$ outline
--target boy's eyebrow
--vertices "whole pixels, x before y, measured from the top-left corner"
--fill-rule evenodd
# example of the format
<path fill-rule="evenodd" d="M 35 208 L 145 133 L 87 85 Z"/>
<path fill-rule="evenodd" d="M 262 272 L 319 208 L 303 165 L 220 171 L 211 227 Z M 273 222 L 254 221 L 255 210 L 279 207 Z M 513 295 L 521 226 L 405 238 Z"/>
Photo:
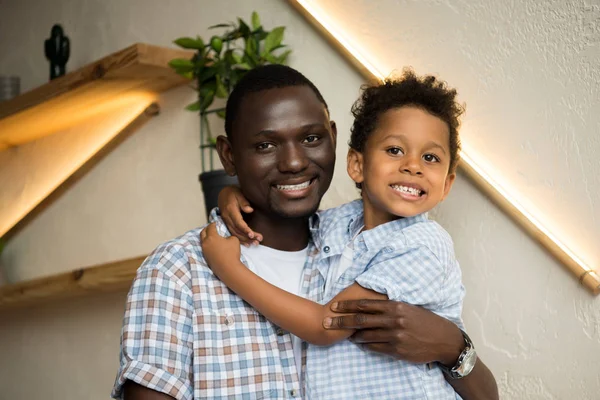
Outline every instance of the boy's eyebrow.
<path fill-rule="evenodd" d="M 389 139 L 398 139 L 403 141 L 407 140 L 406 136 L 402 134 L 390 134 L 381 139 L 381 143 Z M 448 154 L 447 153 L 443 146 L 433 141 L 431 141 L 427 143 L 425 147 L 430 148 L 439 148 L 444 154 Z"/>
<path fill-rule="evenodd" d="M 446 151 L 443 146 L 435 142 L 431 141 L 432 142 L 427 143 L 427 147 L 430 148 L 439 148 L 445 155 L 446 153 Z"/>

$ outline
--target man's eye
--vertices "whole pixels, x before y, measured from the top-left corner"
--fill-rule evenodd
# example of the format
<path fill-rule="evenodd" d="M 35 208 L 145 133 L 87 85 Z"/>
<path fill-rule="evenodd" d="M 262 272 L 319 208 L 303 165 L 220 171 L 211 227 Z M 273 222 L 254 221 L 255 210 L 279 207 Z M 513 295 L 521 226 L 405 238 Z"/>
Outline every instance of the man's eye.
<path fill-rule="evenodd" d="M 306 137 L 304 141 L 306 143 L 313 143 L 318 141 L 319 139 L 320 141 L 320 136 L 316 135 L 310 135 Z"/>
<path fill-rule="evenodd" d="M 425 154 L 423 157 L 423 159 L 427 162 L 440 162 L 440 158 L 433 154 Z"/>
<path fill-rule="evenodd" d="M 404 154 L 402 149 L 398 147 L 387 148 L 387 152 L 392 155 L 400 155 Z"/>
<path fill-rule="evenodd" d="M 261 143 L 256 146 L 257 150 L 265 150 L 270 148 L 274 146 L 270 143 L 266 142 L 262 143 Z"/>

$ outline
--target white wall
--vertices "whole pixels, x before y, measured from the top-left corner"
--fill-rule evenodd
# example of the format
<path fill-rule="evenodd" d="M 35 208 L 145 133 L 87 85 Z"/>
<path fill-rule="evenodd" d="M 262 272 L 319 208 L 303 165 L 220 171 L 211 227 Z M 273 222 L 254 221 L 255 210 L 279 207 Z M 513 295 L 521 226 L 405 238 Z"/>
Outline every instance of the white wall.
<path fill-rule="evenodd" d="M 598 8 L 573 2 L 503 2 L 352 0 L 312 0 L 330 14 L 358 46 L 368 49 L 385 71 L 412 64 L 418 72 L 435 72 L 458 88 L 469 109 L 462 137 L 471 148 L 544 216 L 580 254 L 598 266 L 600 255 L 594 245 L 600 238 L 600 230 L 594 208 L 600 206 L 598 183 L 599 125 Z M 568 273 L 516 227 L 464 179 L 459 179 L 452 194 L 435 215 L 454 237 L 468 292 L 464 317 L 481 354 L 497 376 L 505 399 L 597 399 L 600 388 L 597 359 L 600 352 L 600 319 L 599 302 L 579 287 Z M 179 88 L 161 97 L 163 112 L 113 151 L 76 185 L 25 228 L 9 244 L 2 258 L 13 279 L 28 279 L 84 266 L 146 254 L 158 243 L 204 222 L 202 196 L 197 180 L 200 164 L 197 149 L 197 119 L 181 110 L 194 96 L 187 88 Z M 340 133 L 337 175 L 323 206 L 336 205 L 357 195 L 344 172 L 347 133 L 351 122 L 349 110 L 362 81 L 284 1 L 152 0 L 107 1 L 95 0 L 0 0 L 0 73 L 21 75 L 24 90 L 45 83 L 48 69 L 41 46 L 54 22 L 61 22 L 72 41 L 71 70 L 138 41 L 168 46 L 174 37 L 207 33 L 206 26 L 258 11 L 266 26 L 287 25 L 286 40 L 295 51 L 290 63 L 315 81 L 329 103 Z M 0 313 L 0 386 L 3 399 L 106 399 L 116 372 L 119 330 L 125 293 L 121 293 Z"/>
<path fill-rule="evenodd" d="M 467 104 L 467 116 L 461 133 L 468 152 L 507 185 L 555 233 L 592 266 L 600 266 L 600 188 L 600 1 L 525 0 L 521 1 L 411 0 L 310 0 L 324 11 L 356 47 L 363 49 L 386 74 L 411 64 L 419 73 L 435 73 L 457 88 L 461 97 Z M 447 201 L 436 211 L 436 218 L 453 234 L 467 289 L 465 320 L 485 360 L 493 370 L 499 382 L 503 399 L 600 399 L 600 299 L 592 297 L 557 263 L 527 237 L 465 180 L 459 179 Z"/>

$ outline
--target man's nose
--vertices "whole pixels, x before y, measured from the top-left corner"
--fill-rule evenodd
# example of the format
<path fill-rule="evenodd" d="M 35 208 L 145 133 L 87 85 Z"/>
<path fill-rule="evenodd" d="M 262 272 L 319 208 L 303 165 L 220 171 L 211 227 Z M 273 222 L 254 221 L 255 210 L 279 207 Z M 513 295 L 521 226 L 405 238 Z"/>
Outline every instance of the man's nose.
<path fill-rule="evenodd" d="M 279 172 L 295 173 L 303 171 L 308 166 L 309 162 L 304 149 L 300 144 L 286 144 L 281 150 L 279 155 L 278 166 Z"/>
<path fill-rule="evenodd" d="M 413 175 L 422 175 L 423 171 L 422 160 L 420 156 L 414 155 L 408 155 L 408 154 L 402 157 L 401 171 L 408 174 Z"/>

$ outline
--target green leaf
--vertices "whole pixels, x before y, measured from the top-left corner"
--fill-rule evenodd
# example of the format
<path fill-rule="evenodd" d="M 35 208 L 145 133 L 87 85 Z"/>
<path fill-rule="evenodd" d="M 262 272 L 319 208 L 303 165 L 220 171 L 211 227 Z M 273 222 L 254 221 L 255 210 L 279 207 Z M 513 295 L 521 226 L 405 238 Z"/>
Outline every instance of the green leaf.
<path fill-rule="evenodd" d="M 210 137 L 207 139 L 210 145 L 216 147 L 217 141 L 217 139 L 212 137 Z"/>
<path fill-rule="evenodd" d="M 242 37 L 246 38 L 247 36 L 248 38 L 251 32 L 250 29 L 246 23 L 240 18 L 238 18 L 238 21 L 239 25 L 238 30 Z"/>
<path fill-rule="evenodd" d="M 234 52 L 232 52 L 232 57 L 235 64 L 240 64 L 244 61 L 242 61 L 242 56 Z"/>
<path fill-rule="evenodd" d="M 257 53 L 258 48 L 258 44 L 256 40 L 252 37 L 249 37 L 246 41 L 246 45 L 245 49 L 247 54 L 256 55 Z"/>
<path fill-rule="evenodd" d="M 270 63 L 272 64 L 276 64 L 278 63 L 276 57 L 274 55 L 270 53 L 266 53 L 263 57 Z"/>
<path fill-rule="evenodd" d="M 217 69 L 213 66 L 208 66 L 203 69 L 198 75 L 198 81 L 202 84 L 214 77 L 217 73 Z"/>
<path fill-rule="evenodd" d="M 292 51 L 293 50 L 288 50 L 276 57 L 277 61 L 276 63 L 279 64 L 285 64 L 287 60 L 287 58 Z"/>
<path fill-rule="evenodd" d="M 212 29 L 228 27 L 232 27 L 234 25 L 225 23 L 221 23 L 219 24 L 213 25 L 208 28 L 208 29 Z"/>
<path fill-rule="evenodd" d="M 265 49 L 267 53 L 273 51 L 271 50 L 280 45 L 283 39 L 285 27 L 277 27 L 270 32 L 265 39 Z"/>
<path fill-rule="evenodd" d="M 228 92 L 225 86 L 223 85 L 221 77 L 218 74 L 216 77 L 216 89 L 215 93 L 216 97 L 221 98 L 225 98 L 228 96 Z"/>
<path fill-rule="evenodd" d="M 221 51 L 223 46 L 223 42 L 222 39 L 217 36 L 213 36 L 211 39 L 210 44 L 211 48 L 218 54 L 220 54 Z"/>
<path fill-rule="evenodd" d="M 190 80 L 194 78 L 194 74 L 192 70 L 187 70 L 175 69 L 175 72 L 179 75 L 187 79 L 191 79 Z"/>
<path fill-rule="evenodd" d="M 196 112 L 200 110 L 200 101 L 196 101 L 196 102 L 190 104 L 185 107 L 186 110 Z"/>
<path fill-rule="evenodd" d="M 195 49 L 199 50 L 204 48 L 205 44 L 204 46 L 203 40 L 199 37 L 195 39 L 188 37 L 183 37 L 175 40 L 174 43 L 183 48 L 188 49 Z"/>
<path fill-rule="evenodd" d="M 247 63 L 243 62 L 241 63 L 237 64 L 234 66 L 236 69 L 245 70 L 249 70 L 253 68 Z"/>
<path fill-rule="evenodd" d="M 226 117 L 226 111 L 224 110 L 219 110 L 221 111 L 217 111 L 216 113 L 220 118 L 225 119 Z"/>
<path fill-rule="evenodd" d="M 253 11 L 251 18 L 253 30 L 255 30 L 259 29 L 261 25 L 259 16 L 257 12 L 255 11 Z"/>
<path fill-rule="evenodd" d="M 250 69 L 257 67 L 259 65 L 259 61 L 254 53 L 250 53 L 246 52 L 245 53 L 243 57 L 244 64 L 250 65 Z"/>
<path fill-rule="evenodd" d="M 202 95 L 200 101 L 200 105 L 199 107 L 201 112 L 204 112 L 213 102 L 215 94 L 214 90 L 209 90 L 203 97 Z"/>
<path fill-rule="evenodd" d="M 185 70 L 190 69 L 190 70 L 194 68 L 194 64 L 191 60 L 187 59 L 171 59 L 168 64 L 171 68 L 176 69 L 181 69 Z"/>

